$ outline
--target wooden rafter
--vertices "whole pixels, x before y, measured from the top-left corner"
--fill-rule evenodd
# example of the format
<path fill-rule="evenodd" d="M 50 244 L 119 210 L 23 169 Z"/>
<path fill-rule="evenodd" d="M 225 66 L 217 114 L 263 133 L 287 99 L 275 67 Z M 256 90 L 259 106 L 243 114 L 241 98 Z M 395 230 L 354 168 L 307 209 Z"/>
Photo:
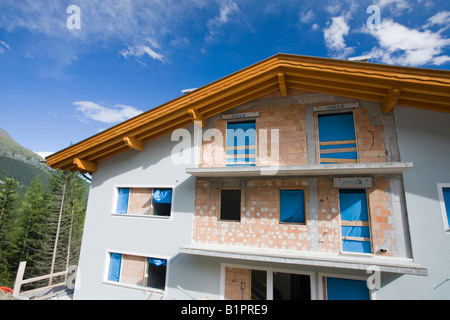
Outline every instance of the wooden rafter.
<path fill-rule="evenodd" d="M 382 105 L 382 111 L 385 112 L 391 112 L 398 101 L 400 97 L 400 90 L 398 89 L 392 88 L 388 90 L 388 93 Z"/>
<path fill-rule="evenodd" d="M 129 147 L 139 151 L 143 151 L 144 149 L 144 145 L 143 141 L 137 140 L 136 138 L 132 137 L 124 137 L 123 139 L 126 145 Z"/>
<path fill-rule="evenodd" d="M 98 168 L 98 164 L 94 162 L 92 162 L 85 160 L 77 158 L 76 157 L 73 161 L 73 162 L 79 170 L 90 172 L 96 172 Z"/>
<path fill-rule="evenodd" d="M 279 72 L 278 75 L 278 81 L 280 89 L 282 96 L 287 96 L 287 88 L 284 74 L 283 72 Z"/>
<path fill-rule="evenodd" d="M 279 91 L 284 96 L 288 95 L 288 89 L 295 89 L 377 102 L 381 104 L 383 112 L 391 112 L 396 105 L 445 112 L 450 112 L 450 72 L 446 71 L 392 66 L 294 55 L 278 54 L 175 99 L 73 145 L 46 158 L 47 165 L 53 168 L 93 172 L 99 162 L 130 149 L 143 150 L 144 144 L 176 129 L 187 126 L 199 120 L 203 126 L 206 119 L 273 92 Z"/>

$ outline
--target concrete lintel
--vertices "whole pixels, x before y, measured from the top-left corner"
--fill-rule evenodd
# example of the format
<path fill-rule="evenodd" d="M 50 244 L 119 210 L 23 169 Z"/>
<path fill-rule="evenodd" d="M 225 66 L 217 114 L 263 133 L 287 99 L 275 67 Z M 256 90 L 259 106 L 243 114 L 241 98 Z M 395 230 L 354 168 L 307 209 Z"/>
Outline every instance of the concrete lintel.
<path fill-rule="evenodd" d="M 302 252 L 287 250 L 251 248 L 231 246 L 200 244 L 192 244 L 180 248 L 181 253 L 213 257 L 266 262 L 277 263 L 283 263 L 301 265 L 316 267 L 327 267 L 343 269 L 362 270 L 369 270 L 369 268 L 374 266 L 378 267 L 381 272 L 418 275 L 426 276 L 428 273 L 426 268 L 413 262 L 413 259 L 390 257 L 381 257 L 373 255 L 360 256 L 360 255 L 332 253 L 306 252 Z"/>
<path fill-rule="evenodd" d="M 320 176 L 331 175 L 335 176 L 340 175 L 364 174 L 368 175 L 375 174 L 392 174 L 401 173 L 413 167 L 413 162 L 378 162 L 376 163 L 336 164 L 306 165 L 298 166 L 260 167 L 225 167 L 203 168 L 187 168 L 185 172 L 197 177 L 249 177 L 294 176 Z"/>

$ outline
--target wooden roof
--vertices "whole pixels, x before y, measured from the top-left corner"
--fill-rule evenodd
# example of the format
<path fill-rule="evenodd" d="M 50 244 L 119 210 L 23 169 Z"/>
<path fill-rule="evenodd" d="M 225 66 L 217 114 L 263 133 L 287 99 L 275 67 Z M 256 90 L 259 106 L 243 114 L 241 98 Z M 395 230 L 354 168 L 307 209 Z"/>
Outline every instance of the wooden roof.
<path fill-rule="evenodd" d="M 283 54 L 278 54 L 175 99 L 110 128 L 47 157 L 46 161 L 48 166 L 64 170 L 79 171 L 83 173 L 96 171 L 99 162 L 131 149 L 143 150 L 145 143 L 170 133 L 175 129 L 185 127 L 197 120 L 202 121 L 208 118 L 265 95 L 280 90 L 283 96 L 287 95 L 288 88 L 372 101 L 381 103 L 383 112 L 391 112 L 395 105 L 445 112 L 450 112 L 450 71 L 403 67 L 351 61 Z"/>

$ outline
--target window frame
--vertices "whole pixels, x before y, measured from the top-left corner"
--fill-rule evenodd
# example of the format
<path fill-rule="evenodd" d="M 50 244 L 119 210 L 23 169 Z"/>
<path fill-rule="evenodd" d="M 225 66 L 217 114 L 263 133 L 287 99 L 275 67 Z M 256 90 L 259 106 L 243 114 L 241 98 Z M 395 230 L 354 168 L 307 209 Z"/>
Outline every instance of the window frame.
<path fill-rule="evenodd" d="M 307 202 L 306 197 L 307 189 L 305 188 L 279 188 L 278 191 L 278 223 L 284 225 L 307 225 L 308 218 L 307 211 Z M 303 202 L 304 218 L 304 222 L 282 222 L 281 219 L 281 191 L 284 190 L 293 190 L 298 191 L 302 190 L 303 192 Z"/>
<path fill-rule="evenodd" d="M 243 189 L 241 188 L 219 188 L 218 191 L 218 202 L 217 211 L 218 209 L 217 217 L 218 221 L 225 222 L 235 222 L 240 223 L 242 218 L 242 201 L 243 201 L 242 197 L 242 193 Z M 240 192 L 240 201 L 239 205 L 240 209 L 239 212 L 240 212 L 239 216 L 239 220 L 225 219 L 221 218 L 221 212 L 222 194 L 222 190 L 239 190 Z"/>
<path fill-rule="evenodd" d="M 115 250 L 111 250 L 107 249 L 105 253 L 105 262 L 104 266 L 103 283 L 106 284 L 125 288 L 143 291 L 149 292 L 153 292 L 162 294 L 166 294 L 167 292 L 169 273 L 170 257 L 165 256 L 133 252 L 129 251 Z M 148 258 L 160 259 L 166 261 L 166 268 L 164 286 L 163 290 L 156 288 L 143 285 L 143 286 L 127 283 L 121 282 L 120 279 L 122 275 L 123 260 L 120 267 L 119 281 L 108 280 L 109 271 L 112 253 L 121 254 L 123 259 L 123 254 L 124 255 L 139 257 L 144 257 L 146 261 L 145 263 L 144 278 L 143 280 L 146 284 L 148 280 Z"/>
<path fill-rule="evenodd" d="M 114 186 L 112 201 L 111 210 L 111 216 L 136 217 L 140 217 L 147 218 L 156 219 L 173 220 L 173 207 L 175 196 L 175 190 L 174 186 L 164 186 L 144 185 L 136 185 L 130 184 L 128 185 L 122 184 Z M 151 199 L 152 203 L 151 214 L 147 214 L 125 213 L 125 214 L 117 212 L 117 208 L 119 192 L 120 188 L 137 189 L 152 189 L 152 194 Z M 153 195 L 154 189 L 172 189 L 171 205 L 170 214 L 169 216 L 155 215 L 153 213 L 154 209 L 153 208 Z"/>
<path fill-rule="evenodd" d="M 316 151 L 316 163 L 320 165 L 321 163 L 320 151 L 319 128 L 319 116 L 326 115 L 348 114 L 351 113 L 353 118 L 353 122 L 355 133 L 355 139 L 356 159 L 356 163 L 360 163 L 360 156 L 358 140 L 357 130 L 355 118 L 355 111 L 354 113 L 355 108 L 350 109 L 337 110 L 327 111 L 314 111 L 315 125 L 315 129 Z M 332 164 L 343 164 L 339 162 L 336 162 Z M 354 161 L 349 163 L 355 163 Z"/>
<path fill-rule="evenodd" d="M 248 118 L 243 118 L 226 120 L 225 129 L 225 134 L 224 145 L 225 149 L 224 156 L 224 163 L 225 167 L 233 167 L 252 166 L 256 166 L 257 164 L 257 151 L 258 147 L 257 134 L 257 123 L 256 118 L 252 117 Z M 244 123 L 247 122 L 253 122 L 255 125 L 255 145 L 254 161 L 246 163 L 245 158 L 243 162 L 237 162 L 237 164 L 234 162 L 227 162 L 228 157 L 227 156 L 228 130 L 228 126 L 229 124 L 240 123 Z M 247 136 L 246 134 L 245 137 Z"/>
<path fill-rule="evenodd" d="M 446 206 L 444 196 L 443 189 L 450 189 L 450 183 L 438 183 L 437 185 L 439 201 L 440 208 L 443 221 L 444 233 L 446 234 L 450 234 L 450 226 L 448 221 L 450 218 L 450 212 L 448 212 Z M 448 205 L 450 208 L 450 203 Z"/>

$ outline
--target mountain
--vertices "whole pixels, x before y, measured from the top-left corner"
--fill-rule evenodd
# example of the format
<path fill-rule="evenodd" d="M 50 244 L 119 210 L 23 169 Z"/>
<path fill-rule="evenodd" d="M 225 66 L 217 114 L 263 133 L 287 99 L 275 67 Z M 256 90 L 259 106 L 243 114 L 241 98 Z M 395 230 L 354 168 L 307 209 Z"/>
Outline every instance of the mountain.
<path fill-rule="evenodd" d="M 32 151 L 22 146 L 13 139 L 7 132 L 0 128 L 0 183 L 7 177 L 16 179 L 18 181 L 23 185 L 28 186 L 30 183 L 37 175 L 41 177 L 42 181 L 45 182 L 49 174 L 49 170 L 42 161 L 44 159 Z"/>

